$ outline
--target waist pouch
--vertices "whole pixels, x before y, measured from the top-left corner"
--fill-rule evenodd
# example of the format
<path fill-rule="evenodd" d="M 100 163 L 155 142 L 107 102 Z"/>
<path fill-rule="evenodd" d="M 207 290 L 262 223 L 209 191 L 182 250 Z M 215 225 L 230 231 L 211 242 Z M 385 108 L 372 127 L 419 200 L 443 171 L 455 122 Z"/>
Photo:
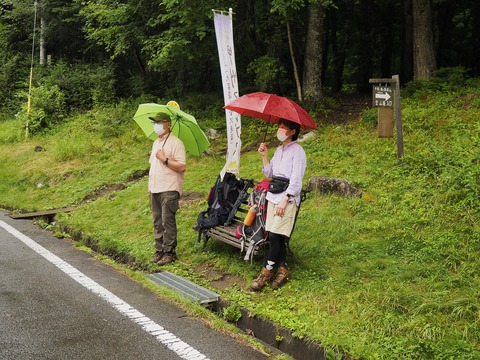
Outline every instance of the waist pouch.
<path fill-rule="evenodd" d="M 274 176 L 270 182 L 268 187 L 268 191 L 275 194 L 284 192 L 288 187 L 289 185 L 289 179 L 282 177 L 276 177 Z"/>

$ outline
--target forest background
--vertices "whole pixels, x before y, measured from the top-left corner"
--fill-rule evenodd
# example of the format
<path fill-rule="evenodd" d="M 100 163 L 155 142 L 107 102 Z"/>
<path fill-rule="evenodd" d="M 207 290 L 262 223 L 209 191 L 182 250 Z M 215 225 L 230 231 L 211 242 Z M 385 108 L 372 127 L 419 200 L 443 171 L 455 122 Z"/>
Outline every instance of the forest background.
<path fill-rule="evenodd" d="M 241 95 L 257 90 L 295 97 L 310 111 L 321 110 L 323 97 L 330 92 L 370 92 L 369 78 L 386 78 L 399 74 L 401 83 L 430 78 L 436 69 L 461 66 L 468 70 L 470 76 L 477 76 L 480 70 L 479 2 L 472 0 L 447 1 L 443 0 L 320 0 L 224 1 L 200 0 L 193 2 L 170 0 L 159 1 L 147 0 L 114 1 L 104 0 L 36 1 L 0 0 L 0 56 L 2 63 L 0 78 L 0 103 L 3 109 L 17 113 L 29 88 L 29 71 L 33 66 L 33 93 L 37 99 L 31 117 L 42 123 L 54 122 L 71 111 L 87 110 L 96 104 L 148 94 L 173 98 L 185 97 L 189 94 L 218 94 L 221 89 L 221 79 L 213 25 L 213 9 L 234 11 L 233 21 L 238 79 Z M 57 109 L 42 107 L 41 98 L 55 98 Z M 37 19 L 34 33 L 35 13 Z"/>
<path fill-rule="evenodd" d="M 310 111 L 320 128 L 315 137 L 303 143 L 309 159 L 309 174 L 347 178 L 365 193 L 360 200 L 313 196 L 303 207 L 293 248 L 301 260 L 295 266 L 296 279 L 276 293 L 269 291 L 254 298 L 238 284 L 223 290 L 222 296 L 293 330 L 297 337 L 309 337 L 325 346 L 327 357 L 347 354 L 353 358 L 462 358 L 478 358 L 480 326 L 478 203 L 480 193 L 478 136 L 480 48 L 480 2 L 472 0 L 448 1 L 439 0 L 275 1 L 38 1 L 0 0 L 0 161 L 0 205 L 8 209 L 36 210 L 82 203 L 80 210 L 58 217 L 59 225 L 81 232 L 104 253 L 129 254 L 139 268 L 151 270 L 147 265 L 151 250 L 149 209 L 142 199 L 145 179 L 130 185 L 119 195 L 109 195 L 91 203 L 83 200 L 120 180 L 128 184 L 145 170 L 149 144 L 133 125 L 132 116 L 138 103 L 177 100 L 185 111 L 194 114 L 203 128 L 225 129 L 222 89 L 211 9 L 232 10 L 240 95 L 254 91 L 266 91 L 293 98 Z M 400 167 L 393 147 L 375 137 L 376 111 L 366 109 L 362 116 L 340 124 L 337 118 L 346 98 L 370 97 L 369 78 L 389 78 L 394 74 L 400 74 L 407 155 Z M 247 283 L 259 270 L 232 256 L 235 252 L 213 243 L 207 253 L 191 246 L 193 221 L 206 202 L 186 205 L 182 211 L 182 261 L 171 270 L 200 281 L 192 270 L 206 265 L 227 274 L 239 274 Z M 221 138 L 213 141 L 207 170 L 203 159 L 189 158 L 189 173 L 186 190 L 206 193 L 216 178 L 210 168 L 221 169 L 225 148 Z M 256 154 L 248 152 L 258 143 L 258 122 L 243 118 L 242 172 L 260 177 Z M 35 144 L 40 144 L 48 151 L 32 152 Z M 27 111 L 27 98 L 31 97 L 31 113 Z M 282 295 L 282 307 L 274 301 Z"/>

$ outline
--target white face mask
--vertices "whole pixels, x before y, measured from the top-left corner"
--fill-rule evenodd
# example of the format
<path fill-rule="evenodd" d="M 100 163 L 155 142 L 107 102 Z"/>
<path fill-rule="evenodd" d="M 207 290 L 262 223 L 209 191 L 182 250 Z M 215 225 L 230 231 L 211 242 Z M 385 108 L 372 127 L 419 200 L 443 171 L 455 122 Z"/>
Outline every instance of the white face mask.
<path fill-rule="evenodd" d="M 165 132 L 164 125 L 162 124 L 154 123 L 154 131 L 160 136 Z"/>
<path fill-rule="evenodd" d="M 288 138 L 288 134 L 287 136 L 286 133 L 288 130 L 280 128 L 277 131 L 277 139 L 282 142 L 283 142 Z"/>

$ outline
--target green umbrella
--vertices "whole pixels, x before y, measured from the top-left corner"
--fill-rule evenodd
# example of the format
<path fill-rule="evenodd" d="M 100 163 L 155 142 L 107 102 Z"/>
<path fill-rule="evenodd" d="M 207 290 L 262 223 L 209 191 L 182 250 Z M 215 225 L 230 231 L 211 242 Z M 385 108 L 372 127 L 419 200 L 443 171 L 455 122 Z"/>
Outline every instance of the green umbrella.
<path fill-rule="evenodd" d="M 153 117 L 160 112 L 170 115 L 172 121 L 171 132 L 180 139 L 181 139 L 185 146 L 186 152 L 189 154 L 199 156 L 210 144 L 206 136 L 200 128 L 196 120 L 193 116 L 182 111 L 174 105 L 162 105 L 154 103 L 147 103 L 143 104 L 140 104 L 133 118 L 149 139 L 154 140 L 158 138 L 158 136 L 154 131 L 153 124 L 149 117 Z"/>

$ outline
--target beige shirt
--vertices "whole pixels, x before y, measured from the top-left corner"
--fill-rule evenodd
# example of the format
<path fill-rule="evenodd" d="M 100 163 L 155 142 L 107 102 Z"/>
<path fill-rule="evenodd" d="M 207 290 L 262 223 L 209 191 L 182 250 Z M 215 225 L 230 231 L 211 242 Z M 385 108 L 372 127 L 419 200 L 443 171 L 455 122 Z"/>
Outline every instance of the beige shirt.
<path fill-rule="evenodd" d="M 148 187 L 149 193 L 157 193 L 169 191 L 177 191 L 181 196 L 184 180 L 184 172 L 176 172 L 165 165 L 154 155 L 164 147 L 164 152 L 167 158 L 181 163 L 186 164 L 186 153 L 184 145 L 182 141 L 172 134 L 170 134 L 166 140 L 164 138 L 161 142 L 157 137 L 152 146 L 152 150 L 149 161 L 150 165 Z"/>

